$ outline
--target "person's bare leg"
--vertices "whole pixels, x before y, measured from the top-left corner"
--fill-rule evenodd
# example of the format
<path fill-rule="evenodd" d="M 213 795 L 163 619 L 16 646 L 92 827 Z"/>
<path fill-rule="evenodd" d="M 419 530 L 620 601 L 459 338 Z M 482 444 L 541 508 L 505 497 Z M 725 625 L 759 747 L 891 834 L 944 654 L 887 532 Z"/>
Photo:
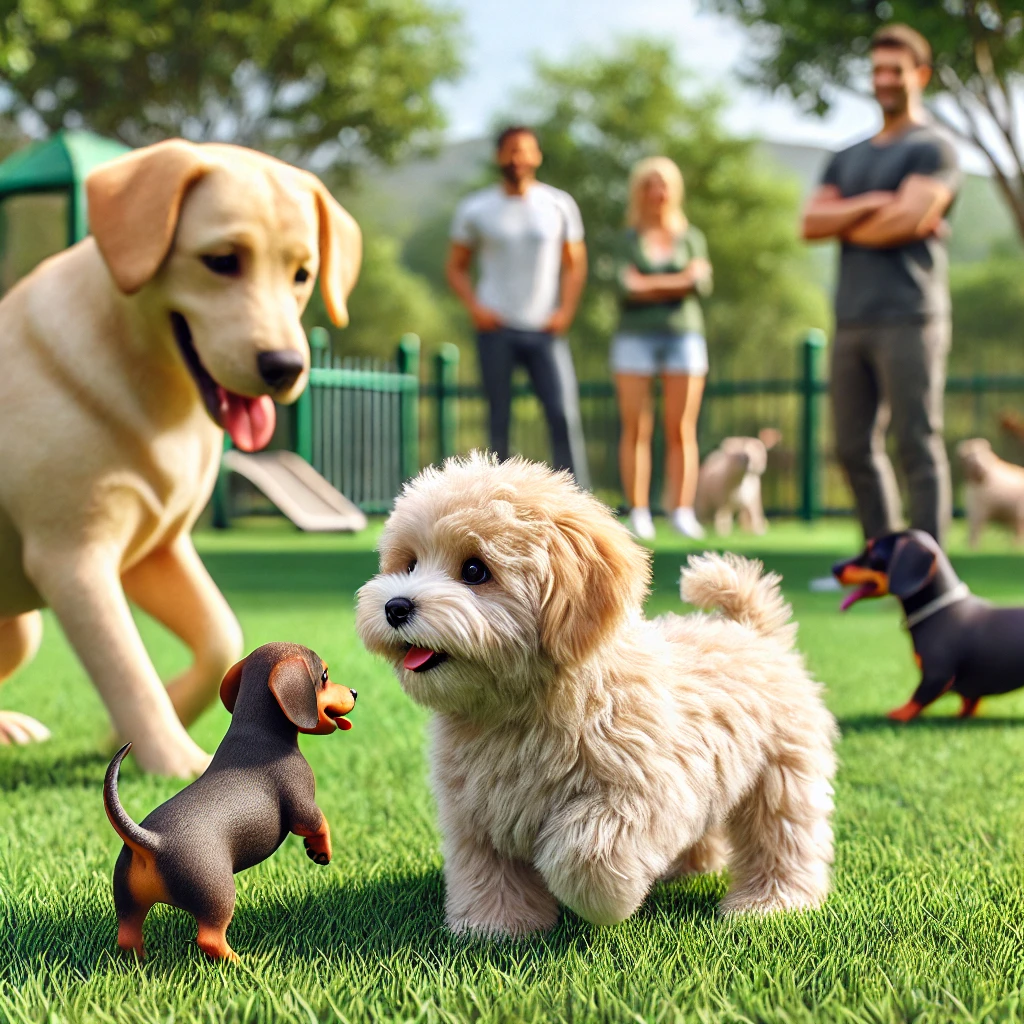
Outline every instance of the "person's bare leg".
<path fill-rule="evenodd" d="M 651 399 L 651 377 L 645 375 L 615 374 L 615 380 L 621 423 L 621 433 L 619 447 L 619 465 L 623 490 L 627 503 L 634 508 L 648 508 L 650 500 L 651 462 L 651 442 L 653 434 L 653 411 Z"/>
<path fill-rule="evenodd" d="M 672 504 L 668 511 L 678 507 L 693 508 L 696 494 L 699 465 L 699 451 L 697 437 L 697 424 L 705 382 L 705 377 L 680 374 L 666 374 L 663 378 L 664 400 L 664 418 L 666 441 L 666 492 Z"/>

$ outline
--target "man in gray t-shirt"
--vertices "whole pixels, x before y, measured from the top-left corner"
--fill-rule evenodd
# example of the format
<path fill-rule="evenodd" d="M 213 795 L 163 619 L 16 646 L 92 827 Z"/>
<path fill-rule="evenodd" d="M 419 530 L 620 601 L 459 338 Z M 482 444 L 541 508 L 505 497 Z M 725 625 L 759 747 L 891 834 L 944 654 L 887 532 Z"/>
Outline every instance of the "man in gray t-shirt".
<path fill-rule="evenodd" d="M 803 236 L 808 240 L 839 238 L 841 253 L 835 304 L 836 327 L 831 373 L 831 393 L 837 455 L 848 477 L 866 539 L 900 530 L 900 503 L 894 473 L 885 451 L 885 436 L 891 418 L 909 491 L 910 526 L 927 531 L 941 542 L 952 510 L 949 470 L 942 433 L 946 362 L 951 338 L 945 217 L 962 180 L 953 143 L 927 123 L 921 97 L 930 75 L 931 50 L 924 38 L 905 25 L 887 25 L 874 34 L 871 45 L 874 90 L 885 120 L 882 132 L 833 156 L 804 215 Z"/>
<path fill-rule="evenodd" d="M 516 365 L 524 365 L 544 409 L 550 429 L 555 468 L 571 470 L 581 486 L 589 486 L 575 375 L 569 346 L 562 336 L 571 324 L 586 277 L 586 255 L 582 220 L 576 202 L 565 192 L 535 180 L 542 157 L 537 139 L 530 130 L 520 126 L 504 130 L 498 140 L 496 156 L 503 182 L 467 196 L 457 207 L 450 232 L 451 246 L 446 270 L 449 283 L 467 308 L 477 330 L 481 377 L 490 404 L 490 447 L 502 459 L 508 458 L 512 375 Z M 469 270 L 475 256 L 480 277 L 475 288 Z"/>

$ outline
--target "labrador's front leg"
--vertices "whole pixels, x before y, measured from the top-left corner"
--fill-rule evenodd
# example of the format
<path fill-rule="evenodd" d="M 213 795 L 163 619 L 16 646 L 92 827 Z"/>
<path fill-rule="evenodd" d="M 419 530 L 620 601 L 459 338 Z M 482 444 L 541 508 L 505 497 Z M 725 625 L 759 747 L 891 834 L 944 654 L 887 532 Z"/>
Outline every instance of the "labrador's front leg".
<path fill-rule="evenodd" d="M 133 620 L 118 574 L 118 552 L 110 546 L 62 547 L 35 543 L 26 545 L 24 559 L 27 574 L 57 616 L 68 639 L 99 692 L 119 735 L 132 742 L 135 758 L 145 770 L 169 776 L 187 778 L 203 772 L 211 759 L 189 738 L 149 658 Z"/>
<path fill-rule="evenodd" d="M 242 655 L 242 634 L 236 618 L 200 559 L 188 534 L 181 534 L 170 544 L 156 550 L 124 574 L 123 585 L 128 597 L 187 644 L 194 654 L 193 664 L 167 686 L 167 692 L 182 722 L 188 726 L 215 700 L 225 673 Z"/>

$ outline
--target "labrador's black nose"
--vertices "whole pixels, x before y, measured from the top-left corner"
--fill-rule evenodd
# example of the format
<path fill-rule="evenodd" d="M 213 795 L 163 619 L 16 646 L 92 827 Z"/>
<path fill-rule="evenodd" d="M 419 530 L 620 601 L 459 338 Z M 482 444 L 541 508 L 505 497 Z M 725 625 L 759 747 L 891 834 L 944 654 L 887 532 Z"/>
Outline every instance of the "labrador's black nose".
<path fill-rule="evenodd" d="M 415 607 L 412 601 L 404 597 L 397 597 L 389 600 L 384 606 L 384 610 L 387 621 L 393 628 L 397 628 L 404 624 L 412 617 Z"/>
<path fill-rule="evenodd" d="M 303 371 L 304 361 L 302 354 L 293 350 L 277 350 L 259 353 L 257 360 L 259 372 L 265 383 L 275 390 L 284 390 L 292 386 Z"/>
<path fill-rule="evenodd" d="M 358 695 L 357 691 L 350 689 L 351 696 L 352 696 L 354 702 L 357 699 Z"/>

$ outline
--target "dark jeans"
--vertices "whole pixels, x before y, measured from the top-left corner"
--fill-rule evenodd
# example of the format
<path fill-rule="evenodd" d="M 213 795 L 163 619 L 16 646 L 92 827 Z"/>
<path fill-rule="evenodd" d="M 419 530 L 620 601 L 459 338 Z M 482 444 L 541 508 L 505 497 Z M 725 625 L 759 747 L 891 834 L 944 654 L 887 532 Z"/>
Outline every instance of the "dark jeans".
<path fill-rule="evenodd" d="M 830 385 L 834 421 L 836 453 L 848 477 L 865 537 L 871 539 L 900 529 L 900 499 L 893 468 L 884 448 L 890 420 L 894 429 L 897 452 L 909 491 L 910 525 L 942 541 L 951 516 L 951 490 L 949 466 L 943 439 L 943 408 L 947 358 L 950 345 L 950 322 L 944 318 L 924 322 L 838 327 L 835 338 Z"/>
<path fill-rule="evenodd" d="M 554 468 L 570 470 L 581 487 L 589 487 L 589 478 L 579 406 L 578 389 L 570 350 L 567 342 L 548 333 L 502 327 L 495 331 L 479 332 L 477 337 L 482 383 L 490 405 L 490 448 L 503 460 L 508 458 L 511 409 L 511 387 L 513 372 L 517 364 L 525 367 L 546 415 L 551 437 Z"/>

